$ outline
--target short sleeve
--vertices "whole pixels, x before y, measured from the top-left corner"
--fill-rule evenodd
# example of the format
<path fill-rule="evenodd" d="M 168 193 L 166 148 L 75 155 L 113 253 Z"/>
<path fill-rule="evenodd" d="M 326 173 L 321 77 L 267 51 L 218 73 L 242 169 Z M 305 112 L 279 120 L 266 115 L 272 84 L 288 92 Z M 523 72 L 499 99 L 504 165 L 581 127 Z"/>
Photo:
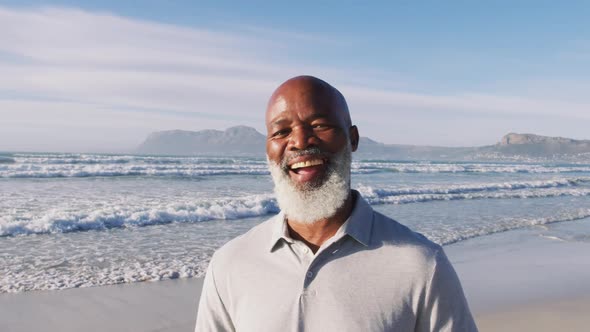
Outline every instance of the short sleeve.
<path fill-rule="evenodd" d="M 225 306 L 218 292 L 215 279 L 212 259 L 208 267 L 204 281 L 199 304 L 196 323 L 195 332 L 216 332 L 235 331 L 233 324 Z"/>
<path fill-rule="evenodd" d="M 419 315 L 416 327 L 416 331 L 423 332 L 429 331 L 462 332 L 477 332 L 477 328 L 470 311 L 458 277 L 446 255 L 441 247 L 436 253 L 430 281 L 427 285 L 425 292 L 424 305 Z"/>

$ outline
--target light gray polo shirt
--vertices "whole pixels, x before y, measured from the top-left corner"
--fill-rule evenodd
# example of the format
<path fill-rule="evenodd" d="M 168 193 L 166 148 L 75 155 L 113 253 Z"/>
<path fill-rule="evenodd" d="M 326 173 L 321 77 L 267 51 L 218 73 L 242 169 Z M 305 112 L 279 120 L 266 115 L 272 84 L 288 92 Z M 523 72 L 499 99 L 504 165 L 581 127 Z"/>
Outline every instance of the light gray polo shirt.
<path fill-rule="evenodd" d="M 441 247 L 393 220 L 377 212 L 355 191 L 356 201 L 352 214 L 332 238 L 324 243 L 315 254 L 302 242 L 294 240 L 289 236 L 285 219 L 281 213 L 229 242 L 213 255 L 205 279 L 197 316 L 196 331 L 356 331 L 477 331 L 457 276 Z"/>

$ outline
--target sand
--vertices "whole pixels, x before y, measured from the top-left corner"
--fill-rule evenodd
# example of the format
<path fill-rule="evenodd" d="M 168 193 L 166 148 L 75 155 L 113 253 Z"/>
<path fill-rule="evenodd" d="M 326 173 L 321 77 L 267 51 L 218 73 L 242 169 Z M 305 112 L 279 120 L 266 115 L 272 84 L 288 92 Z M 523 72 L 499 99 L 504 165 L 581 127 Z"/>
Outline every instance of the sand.
<path fill-rule="evenodd" d="M 148 282 L 97 287 L 70 289 L 58 291 L 36 291 L 17 294 L 0 294 L 0 332 L 60 331 L 84 332 L 97 331 L 127 331 L 131 332 L 148 331 L 190 331 L 194 330 L 198 298 L 202 284 L 202 278 L 195 278 L 155 282 Z"/>
<path fill-rule="evenodd" d="M 590 331 L 590 242 L 566 242 L 538 236 L 538 232 L 523 230 L 493 235 L 463 242 L 445 248 L 461 279 L 466 295 L 480 331 L 520 331 Z"/>
<path fill-rule="evenodd" d="M 504 233 L 468 240 L 445 248 L 461 279 L 480 331 L 586 331 L 590 329 L 590 242 L 566 242 L 542 237 L 534 231 L 524 230 Z M 13 294 L 0 294 L 0 331 L 193 331 L 202 278 L 187 279 L 52 291 L 42 291 Z"/>
<path fill-rule="evenodd" d="M 476 316 L 480 332 L 495 331 L 509 332 L 538 331 L 588 331 L 590 327 L 590 297 L 584 297 L 565 300 L 558 300 L 535 303 L 511 307 L 506 307 L 497 312 L 482 313 Z"/>

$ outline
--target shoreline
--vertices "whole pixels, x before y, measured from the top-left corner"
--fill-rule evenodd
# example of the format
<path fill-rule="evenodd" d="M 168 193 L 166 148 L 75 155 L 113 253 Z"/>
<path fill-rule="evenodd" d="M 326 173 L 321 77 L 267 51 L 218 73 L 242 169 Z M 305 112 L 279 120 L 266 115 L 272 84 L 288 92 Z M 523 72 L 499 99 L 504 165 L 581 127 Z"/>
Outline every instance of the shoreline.
<path fill-rule="evenodd" d="M 586 314 L 590 309 L 590 257 L 590 242 L 562 241 L 542 236 L 543 229 L 532 227 L 467 240 L 444 247 L 460 278 L 472 312 L 481 331 L 529 331 L 582 330 L 590 326 L 590 318 Z M 193 331 L 201 285 L 203 278 L 191 278 L 84 288 L 76 288 L 54 291 L 36 291 L 0 294 L 0 330 L 5 331 L 127 331 Z M 583 226 L 587 225 L 590 220 L 585 220 Z"/>

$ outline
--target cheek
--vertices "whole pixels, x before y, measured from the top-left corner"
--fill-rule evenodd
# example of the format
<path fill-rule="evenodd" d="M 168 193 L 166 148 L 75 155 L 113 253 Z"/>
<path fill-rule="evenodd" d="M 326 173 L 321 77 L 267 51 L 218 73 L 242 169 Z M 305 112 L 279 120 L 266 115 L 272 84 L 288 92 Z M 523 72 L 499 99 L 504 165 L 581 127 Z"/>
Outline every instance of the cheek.
<path fill-rule="evenodd" d="M 266 148 L 266 152 L 269 159 L 274 162 L 278 164 L 282 161 L 284 148 L 285 144 L 279 141 L 274 140 L 272 141 L 267 141 Z"/>
<path fill-rule="evenodd" d="M 330 152 L 338 151 L 344 147 L 348 143 L 348 139 L 342 132 L 336 131 L 327 131 L 318 136 L 323 143 L 325 147 L 332 151 Z"/>

